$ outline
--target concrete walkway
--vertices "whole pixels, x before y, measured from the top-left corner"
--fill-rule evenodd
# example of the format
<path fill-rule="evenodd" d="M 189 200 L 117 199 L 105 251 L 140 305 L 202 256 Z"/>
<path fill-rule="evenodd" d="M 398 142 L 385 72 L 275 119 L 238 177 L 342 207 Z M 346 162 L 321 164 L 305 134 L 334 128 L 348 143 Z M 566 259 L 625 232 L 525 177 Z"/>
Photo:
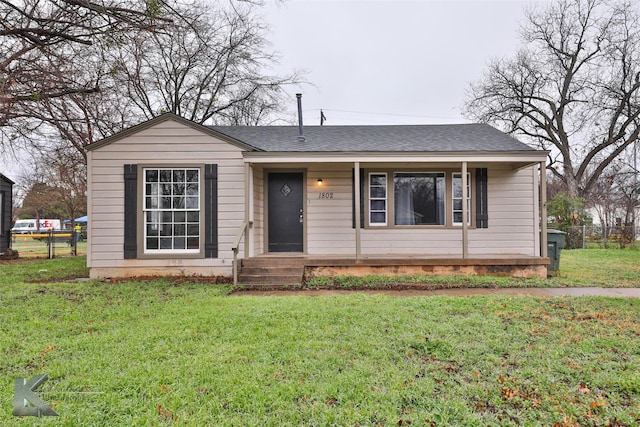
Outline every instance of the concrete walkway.
<path fill-rule="evenodd" d="M 358 293 L 375 293 L 401 297 L 424 296 L 479 296 L 502 295 L 517 295 L 541 297 L 586 296 L 598 296 L 628 298 L 640 298 L 640 288 L 612 288 L 584 287 L 582 288 L 493 288 L 489 289 L 481 288 L 465 288 L 430 290 L 417 289 L 389 290 L 268 290 L 262 291 L 258 290 L 242 291 L 235 293 L 235 295 L 276 296 L 289 296 L 293 295 L 304 296 L 322 296 Z"/>

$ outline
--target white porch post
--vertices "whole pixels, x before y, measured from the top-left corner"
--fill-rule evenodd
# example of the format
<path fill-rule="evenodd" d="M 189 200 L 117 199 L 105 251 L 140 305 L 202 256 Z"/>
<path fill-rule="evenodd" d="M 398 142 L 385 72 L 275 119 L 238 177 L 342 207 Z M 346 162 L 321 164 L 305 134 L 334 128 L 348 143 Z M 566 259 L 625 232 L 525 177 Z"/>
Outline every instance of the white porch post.
<path fill-rule="evenodd" d="M 360 189 L 361 185 L 360 180 L 360 162 L 356 161 L 354 164 L 354 190 L 355 220 L 355 246 L 356 254 L 355 252 L 356 259 L 361 259 L 361 209 L 360 202 L 361 198 Z"/>
<path fill-rule="evenodd" d="M 251 239 L 251 214 L 253 182 L 252 181 L 252 168 L 249 163 L 245 163 L 244 168 L 245 181 L 244 208 L 244 220 L 247 228 L 245 229 L 244 250 L 244 258 L 246 259 L 251 256 L 251 247 L 250 243 Z"/>
<path fill-rule="evenodd" d="M 467 225 L 468 211 L 467 200 L 468 196 L 467 187 L 468 183 L 467 174 L 467 162 L 463 161 L 461 169 L 462 175 L 462 241 L 463 251 L 462 255 L 464 259 L 468 258 L 468 223 Z"/>
<path fill-rule="evenodd" d="M 546 192 L 547 194 L 546 185 L 546 162 L 542 161 L 540 164 L 540 212 L 541 234 L 540 238 L 541 244 L 541 256 L 544 258 L 548 257 L 547 234 L 547 205 Z"/>

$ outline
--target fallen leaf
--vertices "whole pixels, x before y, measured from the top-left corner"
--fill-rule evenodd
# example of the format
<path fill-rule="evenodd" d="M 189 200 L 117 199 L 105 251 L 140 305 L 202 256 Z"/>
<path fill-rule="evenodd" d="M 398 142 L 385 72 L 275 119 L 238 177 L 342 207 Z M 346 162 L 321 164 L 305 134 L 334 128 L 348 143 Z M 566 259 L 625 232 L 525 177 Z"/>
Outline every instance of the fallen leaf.
<path fill-rule="evenodd" d="M 578 391 L 583 394 L 587 394 L 590 393 L 590 389 L 588 388 L 584 382 L 581 382 L 578 387 Z"/>
<path fill-rule="evenodd" d="M 516 389 L 506 388 L 502 388 L 501 390 L 501 394 L 503 398 L 503 399 L 510 400 L 514 399 L 515 397 L 519 395 L 519 391 L 516 387 Z"/>
<path fill-rule="evenodd" d="M 336 405 L 338 401 L 337 398 L 333 397 L 329 397 L 326 399 L 326 403 L 329 405 Z"/>
<path fill-rule="evenodd" d="M 575 420 L 574 420 L 572 415 L 568 418 L 565 416 L 563 416 L 563 421 L 561 422 L 555 422 L 552 427 L 578 427 L 579 423 Z"/>

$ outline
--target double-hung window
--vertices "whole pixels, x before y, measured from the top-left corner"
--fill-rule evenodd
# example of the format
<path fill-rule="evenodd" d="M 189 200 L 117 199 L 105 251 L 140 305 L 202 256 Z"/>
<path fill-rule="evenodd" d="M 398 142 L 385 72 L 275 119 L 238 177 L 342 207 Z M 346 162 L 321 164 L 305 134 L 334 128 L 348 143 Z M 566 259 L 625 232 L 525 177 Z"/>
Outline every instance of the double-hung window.
<path fill-rule="evenodd" d="M 144 226 L 144 252 L 149 254 L 172 253 L 199 253 L 201 248 L 201 235 L 202 231 L 200 226 L 201 204 L 200 200 L 202 189 L 200 168 L 173 168 L 143 168 L 144 204 L 143 208 Z"/>
<path fill-rule="evenodd" d="M 452 225 L 462 225 L 463 211 L 463 203 L 462 180 L 462 173 L 452 173 L 453 182 L 452 189 L 452 202 L 453 208 L 452 212 L 453 216 Z M 466 189 L 467 201 L 466 199 L 467 219 L 467 224 L 471 225 L 471 176 L 468 172 L 467 176 Z"/>
<path fill-rule="evenodd" d="M 382 226 L 387 225 L 387 173 L 371 173 L 369 176 L 369 224 L 373 226 Z"/>

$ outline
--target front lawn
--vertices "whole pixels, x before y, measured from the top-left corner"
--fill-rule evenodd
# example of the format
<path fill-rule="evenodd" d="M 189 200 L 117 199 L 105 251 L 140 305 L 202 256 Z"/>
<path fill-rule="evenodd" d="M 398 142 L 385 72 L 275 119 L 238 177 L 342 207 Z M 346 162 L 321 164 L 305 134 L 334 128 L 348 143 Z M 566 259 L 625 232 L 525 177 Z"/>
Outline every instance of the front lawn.
<path fill-rule="evenodd" d="M 402 298 L 362 293 L 327 297 L 257 297 L 230 295 L 230 286 L 162 281 L 111 283 L 30 283 L 26 280 L 68 277 L 61 264 L 48 264 L 22 278 L 15 264 L 0 267 L 0 425 L 100 426 L 105 425 L 247 426 L 314 425 L 375 426 L 379 425 L 474 426 L 496 425 L 627 426 L 640 424 L 640 300 L 601 298 L 461 297 L 422 297 Z M 46 373 L 50 379 L 36 393 L 55 408 L 61 417 L 36 419 L 12 418 L 14 379 Z"/>
<path fill-rule="evenodd" d="M 640 287 L 640 249 L 579 249 L 577 250 L 561 250 L 560 271 L 557 281 L 559 286 L 566 284 L 573 286 L 597 286 L 608 287 L 612 286 L 623 287 Z"/>

